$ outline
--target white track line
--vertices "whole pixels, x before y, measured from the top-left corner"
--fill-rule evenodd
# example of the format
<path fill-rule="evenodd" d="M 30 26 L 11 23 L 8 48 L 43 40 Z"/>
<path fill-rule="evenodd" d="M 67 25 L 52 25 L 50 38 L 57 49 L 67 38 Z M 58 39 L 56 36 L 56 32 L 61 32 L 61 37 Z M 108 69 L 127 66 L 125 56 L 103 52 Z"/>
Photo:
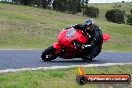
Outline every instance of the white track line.
<path fill-rule="evenodd" d="M 28 68 L 14 69 L 10 69 L 0 70 L 0 74 L 8 73 L 15 72 L 25 71 L 29 71 L 42 70 L 47 70 L 60 69 L 71 68 L 80 67 L 78 66 L 85 67 L 98 67 L 102 66 L 100 67 L 105 66 L 103 67 L 107 66 L 118 65 L 130 65 L 131 64 L 132 66 L 132 63 L 107 63 L 103 64 L 95 64 L 81 65 L 76 65 L 62 66 L 58 66 L 44 67 L 40 67 L 32 68 Z"/>

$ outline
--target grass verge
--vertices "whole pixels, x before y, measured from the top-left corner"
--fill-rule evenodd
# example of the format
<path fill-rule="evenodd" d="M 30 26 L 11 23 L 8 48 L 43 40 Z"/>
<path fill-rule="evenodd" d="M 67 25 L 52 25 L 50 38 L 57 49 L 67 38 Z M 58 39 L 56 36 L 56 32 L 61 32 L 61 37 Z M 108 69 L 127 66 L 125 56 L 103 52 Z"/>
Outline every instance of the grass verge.
<path fill-rule="evenodd" d="M 78 72 L 78 70 L 77 68 L 74 68 L 70 69 L 54 70 L 42 71 L 44 70 L 35 71 L 31 71 L 19 72 L 13 73 L 1 74 L 0 77 L 0 88 L 81 88 L 79 87 L 84 88 L 129 88 L 129 87 L 131 88 L 132 85 L 126 84 L 88 84 L 81 86 L 76 83 L 75 79 Z M 95 67 L 83 68 L 85 69 L 87 74 L 128 74 L 132 75 L 132 65 L 121 65 L 123 66 L 118 65 L 117 66 L 99 67 Z"/>

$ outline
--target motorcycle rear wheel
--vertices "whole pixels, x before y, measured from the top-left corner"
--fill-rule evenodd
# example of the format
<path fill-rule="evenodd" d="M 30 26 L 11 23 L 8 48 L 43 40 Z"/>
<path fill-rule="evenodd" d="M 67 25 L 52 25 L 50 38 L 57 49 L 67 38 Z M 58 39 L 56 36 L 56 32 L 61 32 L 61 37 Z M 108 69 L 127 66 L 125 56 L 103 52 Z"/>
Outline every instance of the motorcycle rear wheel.
<path fill-rule="evenodd" d="M 41 56 L 42 60 L 45 61 L 50 61 L 57 58 L 57 55 L 55 55 L 55 50 L 53 46 L 51 46 L 49 47 L 43 51 L 42 55 Z"/>

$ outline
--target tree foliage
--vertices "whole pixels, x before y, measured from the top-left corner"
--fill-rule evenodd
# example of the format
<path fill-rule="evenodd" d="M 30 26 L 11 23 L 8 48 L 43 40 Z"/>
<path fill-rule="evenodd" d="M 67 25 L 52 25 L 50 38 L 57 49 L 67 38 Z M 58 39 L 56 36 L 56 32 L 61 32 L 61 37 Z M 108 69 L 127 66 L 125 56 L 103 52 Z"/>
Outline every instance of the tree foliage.
<path fill-rule="evenodd" d="M 53 3 L 53 9 L 56 10 L 63 12 L 71 13 L 75 14 L 76 13 L 81 12 L 81 7 L 80 0 L 55 0 Z"/>
<path fill-rule="evenodd" d="M 127 17 L 127 24 L 132 25 L 132 14 L 128 14 Z"/>
<path fill-rule="evenodd" d="M 131 13 L 132 15 L 132 7 L 130 11 Z"/>
<path fill-rule="evenodd" d="M 17 3 L 24 5 L 28 5 L 33 6 L 46 8 L 47 4 L 47 0 L 13 0 L 13 3 L 19 4 Z"/>
<path fill-rule="evenodd" d="M 84 11 L 84 15 L 91 17 L 98 17 L 99 13 L 99 9 L 95 7 L 89 6 L 85 6 Z"/>

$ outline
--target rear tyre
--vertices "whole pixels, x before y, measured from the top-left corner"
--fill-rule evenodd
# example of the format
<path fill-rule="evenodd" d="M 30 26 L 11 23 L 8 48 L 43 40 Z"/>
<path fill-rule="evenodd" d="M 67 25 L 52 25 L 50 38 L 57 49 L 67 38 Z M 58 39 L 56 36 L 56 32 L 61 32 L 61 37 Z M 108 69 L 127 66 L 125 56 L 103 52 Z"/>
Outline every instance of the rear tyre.
<path fill-rule="evenodd" d="M 45 61 L 50 61 L 57 58 L 57 55 L 55 55 L 55 50 L 53 46 L 51 46 L 49 47 L 43 51 L 42 55 L 41 56 L 42 60 Z"/>

